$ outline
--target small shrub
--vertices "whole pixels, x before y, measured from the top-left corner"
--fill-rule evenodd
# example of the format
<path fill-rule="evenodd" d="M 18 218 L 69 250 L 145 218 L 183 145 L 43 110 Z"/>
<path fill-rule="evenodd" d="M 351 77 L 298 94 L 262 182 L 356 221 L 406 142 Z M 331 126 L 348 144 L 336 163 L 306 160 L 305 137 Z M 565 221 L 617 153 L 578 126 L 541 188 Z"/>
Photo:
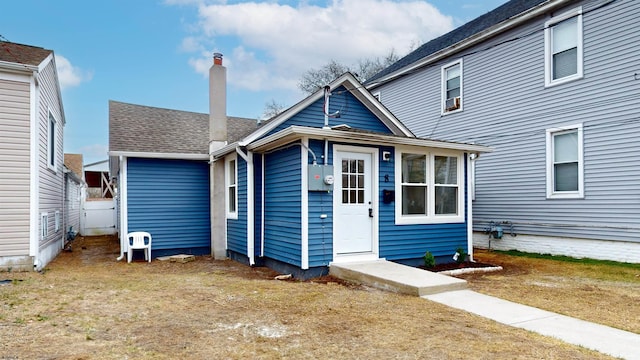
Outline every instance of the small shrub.
<path fill-rule="evenodd" d="M 430 252 L 428 250 L 424 255 L 423 257 L 424 261 L 424 266 L 427 268 L 431 268 L 435 267 L 436 264 L 434 255 Z"/>

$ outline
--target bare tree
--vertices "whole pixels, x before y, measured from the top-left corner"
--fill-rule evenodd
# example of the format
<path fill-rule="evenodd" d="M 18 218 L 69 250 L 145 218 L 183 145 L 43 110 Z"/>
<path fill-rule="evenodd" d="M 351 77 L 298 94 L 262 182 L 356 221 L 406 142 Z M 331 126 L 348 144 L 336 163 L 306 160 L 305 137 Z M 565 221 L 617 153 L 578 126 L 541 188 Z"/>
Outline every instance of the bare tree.
<path fill-rule="evenodd" d="M 352 72 L 357 79 L 362 82 L 374 75 L 399 59 L 399 57 L 392 48 L 386 56 L 373 58 L 365 58 L 358 60 L 356 64 L 349 66 L 339 63 L 332 58 L 328 63 L 317 69 L 311 69 L 304 73 L 298 83 L 299 89 L 310 94 L 318 90 L 346 72 Z"/>
<path fill-rule="evenodd" d="M 284 110 L 285 110 L 285 106 L 282 104 L 275 101 L 275 99 L 271 99 L 271 101 L 265 104 L 261 120 L 267 120 L 272 118 L 278 115 Z"/>

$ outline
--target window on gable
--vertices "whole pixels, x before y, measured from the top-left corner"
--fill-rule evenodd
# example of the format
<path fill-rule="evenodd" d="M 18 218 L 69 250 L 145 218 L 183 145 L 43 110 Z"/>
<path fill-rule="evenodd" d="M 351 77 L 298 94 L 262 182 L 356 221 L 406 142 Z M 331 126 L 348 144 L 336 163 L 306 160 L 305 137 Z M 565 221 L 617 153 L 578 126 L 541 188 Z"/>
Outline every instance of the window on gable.
<path fill-rule="evenodd" d="M 447 113 L 463 109 L 462 108 L 462 59 L 453 63 L 448 64 L 442 67 L 442 114 Z"/>
<path fill-rule="evenodd" d="M 432 154 L 427 152 L 399 151 L 400 160 L 396 162 L 396 175 L 399 179 L 395 190 L 401 194 L 400 199 L 396 203 L 396 223 L 403 224 L 438 223 L 447 222 L 463 222 L 462 181 L 461 177 L 462 171 L 462 160 L 460 155 Z"/>
<path fill-rule="evenodd" d="M 547 130 L 547 198 L 580 198 L 584 197 L 583 183 L 582 124 L 579 125 Z"/>
<path fill-rule="evenodd" d="M 234 157 L 227 159 L 226 164 L 226 187 L 227 189 L 226 193 L 227 215 L 228 218 L 237 218 L 237 159 Z"/>
<path fill-rule="evenodd" d="M 56 166 L 56 156 L 57 158 L 56 149 L 56 130 L 57 124 L 53 114 L 49 111 L 48 126 L 47 149 L 47 165 L 50 169 L 55 170 Z"/>
<path fill-rule="evenodd" d="M 583 55 L 582 22 L 581 8 L 578 8 L 553 18 L 545 23 L 545 49 L 546 55 L 545 64 L 546 80 L 545 82 L 547 86 L 553 85 L 580 78 L 583 76 Z"/>

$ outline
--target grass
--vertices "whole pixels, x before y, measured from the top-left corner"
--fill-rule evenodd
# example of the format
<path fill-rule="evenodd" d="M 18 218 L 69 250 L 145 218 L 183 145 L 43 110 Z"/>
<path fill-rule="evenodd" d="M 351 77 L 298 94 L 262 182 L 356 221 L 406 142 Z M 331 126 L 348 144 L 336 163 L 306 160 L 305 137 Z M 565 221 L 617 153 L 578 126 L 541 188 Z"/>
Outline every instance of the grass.
<path fill-rule="evenodd" d="M 155 261 L 150 264 L 140 262 L 130 263 L 114 261 L 118 253 L 117 240 L 106 238 L 79 238 L 74 244 L 74 252 L 61 254 L 44 273 L 4 273 L 5 277 L 23 280 L 0 286 L 0 358 L 103 359 L 180 359 L 300 359 L 323 358 L 356 359 L 541 359 L 610 359 L 604 355 L 523 330 L 514 328 L 419 298 L 380 291 L 327 278 L 307 282 L 274 280 L 276 273 L 264 268 L 253 268 L 231 261 L 215 261 L 207 257 L 197 257 L 195 261 L 183 264 Z M 503 281 L 479 278 L 471 283 L 493 282 L 494 286 Z M 500 254 L 494 254 L 507 259 L 523 259 Z M 563 272 L 556 274 L 562 280 Z"/>
<path fill-rule="evenodd" d="M 589 259 L 578 259 L 562 256 L 542 255 L 517 252 L 487 251 L 479 250 L 474 256 L 477 261 L 486 262 L 502 266 L 504 271 L 497 273 L 478 274 L 466 276 L 471 288 L 479 292 L 589 321 L 598 323 L 633 332 L 640 333 L 640 324 L 637 320 L 640 316 L 640 265 Z"/>

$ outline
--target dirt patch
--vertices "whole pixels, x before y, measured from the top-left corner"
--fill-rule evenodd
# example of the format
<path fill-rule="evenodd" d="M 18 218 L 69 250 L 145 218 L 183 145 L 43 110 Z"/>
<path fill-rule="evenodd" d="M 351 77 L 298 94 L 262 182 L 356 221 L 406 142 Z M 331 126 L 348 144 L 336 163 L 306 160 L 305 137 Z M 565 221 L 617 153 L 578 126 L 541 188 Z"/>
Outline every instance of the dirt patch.
<path fill-rule="evenodd" d="M 604 355 L 526 331 L 510 327 L 416 297 L 394 294 L 343 282 L 327 277 L 306 282 L 293 280 L 279 281 L 274 279 L 278 274 L 266 268 L 253 268 L 231 261 L 217 261 L 200 256 L 187 263 L 163 262 L 116 262 L 119 252 L 117 239 L 107 237 L 77 238 L 72 245 L 72 251 L 63 253 L 49 265 L 43 273 L 3 273 L 1 278 L 13 281 L 0 287 L 0 359 L 180 359 L 298 359 L 302 358 L 379 359 L 447 359 L 471 357 L 478 359 L 609 359 Z"/>

